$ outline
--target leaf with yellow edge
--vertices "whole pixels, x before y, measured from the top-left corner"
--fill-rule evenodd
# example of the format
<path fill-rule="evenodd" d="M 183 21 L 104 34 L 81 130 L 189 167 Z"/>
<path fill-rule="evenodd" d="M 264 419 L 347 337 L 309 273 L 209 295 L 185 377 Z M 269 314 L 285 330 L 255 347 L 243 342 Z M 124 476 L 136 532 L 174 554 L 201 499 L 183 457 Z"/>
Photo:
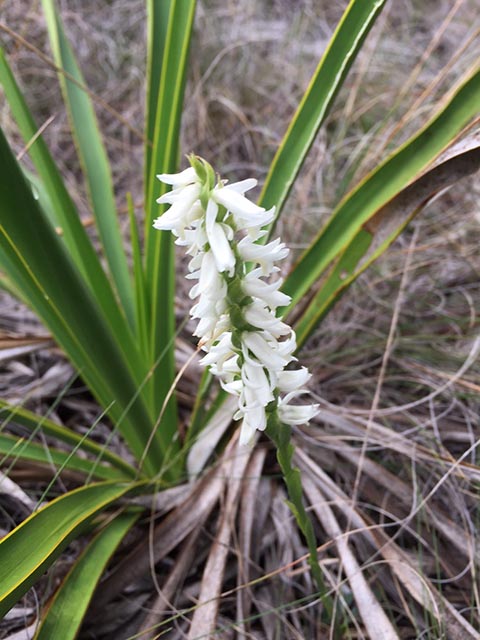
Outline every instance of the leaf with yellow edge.
<path fill-rule="evenodd" d="M 65 547 L 89 525 L 93 517 L 130 491 L 145 484 L 143 483 L 103 482 L 82 487 L 59 497 L 32 515 L 0 541 L 0 618 L 4 615 L 27 591 L 55 560 Z"/>

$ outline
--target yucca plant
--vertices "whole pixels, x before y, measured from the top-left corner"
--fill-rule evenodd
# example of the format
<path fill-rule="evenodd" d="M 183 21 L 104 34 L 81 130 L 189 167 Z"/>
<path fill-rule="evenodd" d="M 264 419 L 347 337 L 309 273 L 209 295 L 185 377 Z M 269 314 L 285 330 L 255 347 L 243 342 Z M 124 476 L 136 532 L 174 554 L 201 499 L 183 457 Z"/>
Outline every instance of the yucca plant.
<path fill-rule="evenodd" d="M 119 434 L 129 454 L 122 455 L 95 441 L 95 423 L 84 436 L 25 409 L 2 402 L 3 425 L 0 444 L 8 469 L 18 460 L 55 467 L 52 481 L 68 472 L 75 487 L 39 507 L 0 542 L 0 612 L 5 616 L 75 538 L 89 539 L 49 601 L 41 604 L 34 638 L 75 638 L 89 609 L 97 613 L 134 581 L 149 575 L 151 568 L 180 546 L 177 560 L 159 594 L 160 611 L 178 587 L 198 543 L 199 527 L 223 501 L 194 607 L 185 606 L 181 616 L 192 616 L 188 638 L 222 637 L 219 604 L 234 520 L 240 500 L 253 500 L 258 485 L 247 480 L 259 476 L 266 459 L 265 447 L 237 447 L 238 406 L 225 391 L 237 390 L 238 377 L 224 377 L 222 391 L 208 370 L 203 373 L 185 434 L 180 427 L 176 386 L 186 367 L 176 366 L 175 263 L 173 237 L 152 227 L 175 230 L 180 237 L 194 217 L 179 230 L 157 204 L 176 204 L 170 188 L 200 183 L 194 198 L 208 211 L 217 178 L 207 163 L 194 158 L 188 179 L 175 185 L 182 158 L 179 136 L 195 9 L 195 0 L 149 0 L 144 179 L 144 228 L 138 226 L 131 197 L 128 201 L 132 260 L 127 260 L 114 194 L 111 172 L 92 101 L 53 0 L 42 0 L 52 50 L 98 234 L 95 247 L 24 99 L 3 52 L 0 56 L 0 81 L 35 171 L 16 161 L 3 132 L 0 136 L 0 258 L 2 286 L 36 312 L 96 399 L 116 438 Z M 293 326 L 299 350 L 350 285 L 394 242 L 405 227 L 439 191 L 479 168 L 480 156 L 477 139 L 462 136 L 480 111 L 480 69 L 476 68 L 445 98 L 426 125 L 386 157 L 339 201 L 328 221 L 288 273 L 268 321 L 271 328 L 277 307 Z M 298 606 L 318 597 L 319 633 L 344 637 L 349 612 L 355 608 L 368 638 L 398 638 L 399 632 L 363 576 L 361 565 L 338 521 L 344 518 L 347 531 L 365 530 L 366 545 L 373 545 L 394 577 L 404 583 L 408 597 L 452 637 L 477 637 L 472 625 L 434 587 L 425 587 L 408 557 L 332 482 L 323 468 L 304 449 L 292 450 L 289 431 L 278 424 L 266 429 L 278 448 L 280 465 L 303 533 L 311 544 L 313 529 L 302 507 L 299 476 L 291 461 L 305 473 L 304 492 L 315 517 L 337 550 L 353 599 L 335 593 L 331 571 L 320 562 L 323 577 L 312 583 L 306 574 Z M 273 238 L 290 191 L 352 65 L 386 1 L 382 0 L 351 0 L 273 158 L 254 212 L 262 220 L 250 244 L 259 247 Z M 169 511 L 115 566 L 115 572 L 95 591 L 119 544 L 156 505 Z M 240 417 L 253 416 L 242 440 L 249 441 L 262 419 L 252 409 L 253 399 L 245 393 Z M 244 634 L 253 603 L 239 588 L 237 633 Z M 141 637 L 160 637 L 173 619 L 157 623 L 159 614 L 142 621 Z M 228 256 L 218 271 L 228 273 L 231 300 L 234 296 L 236 269 Z M 251 547 L 250 525 L 244 522 L 241 544 L 245 562 Z M 200 332 L 203 342 L 218 350 L 223 335 Z M 249 584 L 250 570 L 239 562 L 238 585 Z M 266 378 L 256 379 L 259 387 L 274 374 L 275 363 L 265 361 Z M 378 439 L 389 435 L 379 424 L 367 423 Z M 216 194 L 216 204 L 225 215 L 231 205 Z M 37 437 L 41 432 L 57 444 L 46 449 Z M 454 535 L 435 513 L 441 535 Z M 29 438 L 18 438 L 15 424 L 30 432 Z M 458 460 L 448 473 L 467 472 Z M 324 420 L 333 424 L 340 419 L 324 411 Z M 374 476 L 375 461 L 362 461 Z M 307 411 L 294 424 L 306 421 L 313 412 Z M 310 544 L 313 573 L 318 569 Z M 217 374 L 218 360 L 207 360 Z M 255 267 L 253 252 L 244 256 Z M 189 474 L 195 479 L 187 485 L 183 484 Z M 204 245 L 215 246 L 210 235 Z M 352 457 L 366 454 L 352 449 Z M 396 446 L 409 447 L 403 438 Z M 233 341 L 229 348 L 244 349 Z"/>

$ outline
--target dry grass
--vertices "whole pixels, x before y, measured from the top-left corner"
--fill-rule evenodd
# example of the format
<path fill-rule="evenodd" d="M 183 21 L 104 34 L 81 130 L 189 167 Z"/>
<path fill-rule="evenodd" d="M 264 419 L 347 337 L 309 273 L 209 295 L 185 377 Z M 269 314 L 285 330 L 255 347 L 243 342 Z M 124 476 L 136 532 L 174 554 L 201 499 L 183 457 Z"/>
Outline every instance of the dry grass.
<path fill-rule="evenodd" d="M 478 463 L 480 368 L 477 357 L 480 304 L 480 220 L 478 179 L 470 179 L 432 202 L 389 252 L 354 285 L 305 347 L 301 358 L 315 374 L 313 389 L 324 409 L 315 424 L 294 434 L 320 548 L 322 564 L 345 638 L 386 638 L 377 617 L 368 625 L 369 597 L 378 602 L 401 638 L 480 638 Z M 81 638 L 165 638 L 249 638 L 273 640 L 332 637 L 316 600 L 304 559 L 305 547 L 288 509 L 271 448 L 264 440 L 248 455 L 239 456 L 232 442 L 203 479 L 151 510 L 168 512 L 167 518 L 146 519 L 135 538 L 128 540 L 96 599 Z M 294 258 L 348 188 L 425 119 L 478 58 L 480 21 L 475 0 L 413 2 L 400 0 L 386 9 L 349 77 L 295 187 L 278 230 L 291 244 Z M 233 177 L 262 176 L 345 3 L 277 0 L 212 1 L 199 3 L 183 134 L 183 150 L 193 150 Z M 112 161 L 119 207 L 130 190 L 141 210 L 141 180 L 142 144 L 133 130 L 143 127 L 142 94 L 144 79 L 144 6 L 140 1 L 97 4 L 91 0 L 60 2 L 68 31 L 76 45 L 89 86 L 129 122 L 130 128 L 99 106 L 98 113 Z M 5 399 L 29 398 L 27 405 L 44 414 L 53 405 L 53 416 L 77 429 L 90 425 L 99 412 L 78 381 L 69 387 L 71 371 L 57 350 L 33 345 L 29 353 L 8 352 L 1 365 L 0 388 Z M 40 124 L 55 115 L 45 134 L 85 218 L 90 215 L 52 68 L 33 51 L 4 33 L 5 45 Z M 80 548 L 79 542 L 0 627 L 1 638 L 25 638 L 39 602 L 43 602 Z M 48 56 L 45 29 L 37 3 L 4 0 L 1 20 Z M 46 333 L 27 312 L 4 296 L 0 318 L 4 347 L 18 348 L 20 339 Z M 8 476 L 35 499 L 47 484 L 35 468 L 17 464 Z M 7 530 L 24 517 L 29 508 L 15 495 L 0 495 L 2 530 Z M 197 380 L 195 369 L 178 386 L 187 415 Z M 1 107 L 1 121 L 15 139 L 15 131 L 6 107 Z M 76 480 L 67 476 L 55 484 L 53 492 L 62 491 Z M 186 317 L 186 301 L 179 295 L 178 319 Z M 197 609 L 192 627 L 192 612 L 199 599 L 211 602 Z M 106 435 L 107 425 L 99 425 L 99 437 Z M 212 619 L 217 632 L 208 631 Z"/>

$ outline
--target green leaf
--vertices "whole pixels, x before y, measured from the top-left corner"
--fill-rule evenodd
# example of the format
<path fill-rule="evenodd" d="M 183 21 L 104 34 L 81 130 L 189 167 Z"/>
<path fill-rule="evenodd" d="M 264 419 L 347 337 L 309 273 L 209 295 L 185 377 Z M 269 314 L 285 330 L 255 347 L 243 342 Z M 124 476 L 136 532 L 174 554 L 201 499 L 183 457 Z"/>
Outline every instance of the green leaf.
<path fill-rule="evenodd" d="M 35 640 L 51 640 L 55 638 L 66 640 L 74 640 L 80 628 L 82 621 L 102 574 L 115 550 L 138 518 L 138 513 L 130 513 L 126 512 L 119 515 L 99 532 L 87 547 L 75 563 L 54 596 L 42 618 L 41 624 L 35 636 Z"/>
<path fill-rule="evenodd" d="M 113 190 L 113 186 L 108 159 L 102 140 L 93 106 L 85 87 L 84 80 L 72 50 L 66 38 L 60 16 L 55 6 L 54 0 L 41 0 L 47 24 L 51 45 L 56 63 L 65 73 L 58 73 L 71 121 L 72 131 L 86 180 L 99 233 L 108 263 L 120 298 L 130 324 L 134 327 L 134 307 L 131 282 L 119 226 Z"/>
<path fill-rule="evenodd" d="M 159 47 L 151 50 L 149 72 L 153 74 L 161 68 L 160 82 L 151 75 L 147 79 L 147 96 L 149 108 L 147 125 L 150 131 L 154 120 L 152 150 L 146 154 L 150 164 L 146 167 L 145 202 L 146 283 L 151 297 L 149 324 L 151 334 L 150 355 L 154 368 L 151 387 L 154 391 L 155 413 L 159 415 L 175 378 L 174 345 L 175 330 L 174 303 L 175 278 L 174 247 L 171 235 L 152 230 L 153 219 L 159 215 L 160 210 L 155 201 L 165 187 L 156 178 L 156 173 L 175 172 L 178 166 L 179 136 L 190 41 L 195 10 L 195 0 L 172 0 L 168 3 L 150 2 L 150 43 Z M 171 443 L 177 431 L 177 411 L 174 393 L 166 406 L 158 434 L 166 442 Z"/>
<path fill-rule="evenodd" d="M 28 153 L 38 173 L 41 183 L 37 179 L 34 184 L 40 192 L 44 189 L 60 237 L 65 244 L 70 255 L 81 272 L 102 309 L 106 318 L 120 341 L 125 347 L 127 353 L 132 354 L 136 349 L 124 317 L 120 312 L 119 307 L 110 284 L 103 270 L 99 259 L 80 219 L 78 213 L 59 172 L 42 137 L 37 135 L 38 128 L 11 71 L 2 49 L 0 49 L 0 80 L 13 115 L 28 149 Z M 44 202 L 42 196 L 39 201 Z"/>
<path fill-rule="evenodd" d="M 352 0 L 338 25 L 326 50 L 315 72 L 277 152 L 273 160 L 258 203 L 268 209 L 276 205 L 276 216 L 280 213 L 293 184 L 320 127 L 324 121 L 335 98 L 344 80 L 364 41 L 385 3 L 385 0 Z"/>
<path fill-rule="evenodd" d="M 147 0 L 146 4 L 147 8 L 147 74 L 146 97 L 146 121 L 145 126 L 147 142 L 145 148 L 145 175 L 144 180 L 145 190 L 149 184 L 149 178 L 157 109 L 157 105 L 159 94 L 159 88 L 162 75 L 162 69 L 165 52 L 165 45 L 167 37 L 167 29 L 172 0 Z"/>
<path fill-rule="evenodd" d="M 476 172 L 480 167 L 480 150 L 477 137 L 472 136 L 473 140 L 464 140 L 449 151 L 446 158 L 442 153 L 442 160 L 432 169 L 422 175 L 379 209 L 363 226 L 339 257 L 336 263 L 319 290 L 312 298 L 308 306 L 303 312 L 295 327 L 298 345 L 303 344 L 313 330 L 331 307 L 349 287 L 377 258 L 381 256 L 415 216 L 420 213 L 432 197 L 466 176 Z"/>
<path fill-rule="evenodd" d="M 36 201 L 18 166 L 4 137 L 0 131 L 0 162 L 2 169 L 0 176 L 0 253 L 3 262 L 2 267 L 52 332 L 55 338 L 69 356 L 103 407 L 109 407 L 114 403 L 109 413 L 136 457 L 140 460 L 151 433 L 153 421 L 143 402 L 137 382 L 132 375 L 128 361 L 109 325 L 105 323 L 101 312 L 54 230 Z M 145 464 L 147 473 L 157 473 L 162 463 L 163 455 L 159 442 L 155 440 Z"/>
<path fill-rule="evenodd" d="M 436 157 L 479 111 L 480 99 L 480 68 L 461 86 L 450 101 L 421 131 L 411 138 L 372 172 L 341 202 L 315 240 L 303 255 L 286 280 L 283 290 L 293 298 L 289 309 L 294 308 L 304 295 L 308 293 L 330 264 L 343 254 L 367 222 L 374 216 L 376 212 L 399 193 L 412 180 L 433 161 Z"/>
<path fill-rule="evenodd" d="M 144 360 L 148 362 L 148 350 L 149 346 L 148 342 L 147 319 L 147 301 L 148 297 L 145 285 L 145 276 L 143 266 L 141 247 L 135 213 L 134 205 L 130 192 L 127 195 L 127 204 L 130 223 L 130 228 L 131 244 L 133 263 L 134 285 L 136 308 L 136 320 L 138 331 L 139 340 Z"/>
<path fill-rule="evenodd" d="M 106 482 L 91 485 L 74 490 L 56 499 L 32 515 L 0 541 L 0 618 L 4 615 L 26 592 L 54 561 L 65 547 L 86 528 L 96 514 L 105 509 L 129 491 L 133 490 L 137 485 L 114 482 Z"/>
<path fill-rule="evenodd" d="M 81 436 L 74 432 L 54 422 L 46 417 L 38 415 L 22 407 L 9 405 L 8 403 L 0 399 L 0 418 L 4 412 L 7 415 L 1 427 L 2 431 L 7 422 L 11 422 L 22 425 L 30 430 L 34 434 L 40 431 L 65 443 L 76 447 L 80 447 L 83 451 L 94 454 L 98 460 L 103 460 L 110 463 L 124 474 L 132 478 L 136 476 L 136 470 L 119 456 L 85 436 Z"/>
<path fill-rule="evenodd" d="M 4 458 L 13 459 L 32 460 L 39 463 L 53 467 L 52 471 L 55 472 L 65 469 L 76 471 L 88 476 L 92 476 L 102 480 L 125 479 L 125 475 L 114 469 L 85 458 L 81 458 L 72 453 L 66 453 L 52 447 L 47 447 L 13 436 L 0 434 L 0 454 L 4 454 Z"/>

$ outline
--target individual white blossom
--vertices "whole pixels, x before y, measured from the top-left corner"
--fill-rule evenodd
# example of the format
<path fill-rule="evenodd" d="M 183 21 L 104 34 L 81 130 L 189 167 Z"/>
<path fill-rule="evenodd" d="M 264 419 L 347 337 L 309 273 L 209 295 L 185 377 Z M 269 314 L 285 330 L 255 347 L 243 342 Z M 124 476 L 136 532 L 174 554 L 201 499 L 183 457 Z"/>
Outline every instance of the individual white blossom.
<path fill-rule="evenodd" d="M 257 243 L 266 233 L 264 227 L 274 220 L 275 209 L 266 210 L 250 201 L 244 194 L 257 185 L 256 180 L 250 179 L 230 184 L 216 178 L 212 168 L 203 160 L 191 156 L 191 167 L 177 174 L 159 174 L 158 179 L 174 188 L 156 201 L 170 206 L 154 223 L 155 229 L 171 231 L 176 237 L 176 244 L 186 247 L 187 254 L 191 256 L 187 278 L 195 280 L 188 296 L 196 301 L 191 310 L 191 316 L 198 321 L 194 334 L 199 338 L 199 344 L 205 354 L 201 361 L 219 380 L 224 390 L 238 398 L 238 409 L 234 418 L 242 421 L 239 444 L 249 444 L 256 431 L 266 430 L 270 415 L 275 414 L 280 421 L 289 425 L 306 424 L 317 412 L 319 406 L 291 404 L 299 395 L 306 393 L 305 386 L 311 376 L 305 366 L 297 369 L 288 368 L 295 362 L 296 339 L 294 331 L 277 315 L 279 309 L 288 305 L 292 299 L 279 290 L 283 282 L 276 263 L 288 256 L 288 248 L 278 238 L 266 244 Z"/>

